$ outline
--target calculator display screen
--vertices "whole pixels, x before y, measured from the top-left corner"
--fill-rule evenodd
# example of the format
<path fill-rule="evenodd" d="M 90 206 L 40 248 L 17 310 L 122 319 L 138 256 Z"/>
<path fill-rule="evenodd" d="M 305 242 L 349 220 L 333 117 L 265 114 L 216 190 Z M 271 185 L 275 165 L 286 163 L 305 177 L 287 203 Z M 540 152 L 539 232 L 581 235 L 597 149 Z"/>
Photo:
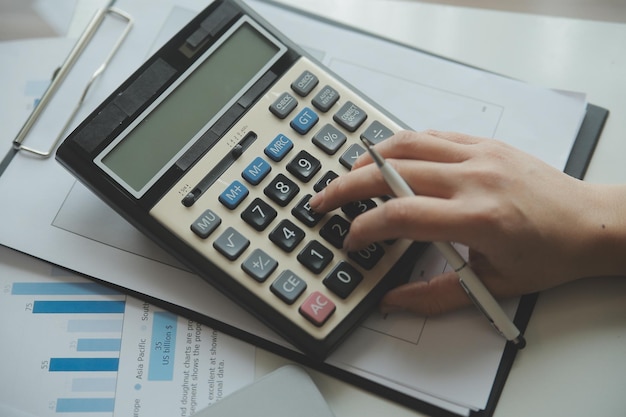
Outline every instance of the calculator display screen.
<path fill-rule="evenodd" d="M 196 66 L 191 68 L 165 93 L 163 98 L 152 105 L 138 123 L 133 124 L 125 135 L 121 134 L 121 140 L 115 141 L 97 158 L 101 166 L 138 198 L 171 164 L 201 134 L 276 60 L 282 48 L 262 34 L 248 22 L 244 22 L 213 50 Z"/>

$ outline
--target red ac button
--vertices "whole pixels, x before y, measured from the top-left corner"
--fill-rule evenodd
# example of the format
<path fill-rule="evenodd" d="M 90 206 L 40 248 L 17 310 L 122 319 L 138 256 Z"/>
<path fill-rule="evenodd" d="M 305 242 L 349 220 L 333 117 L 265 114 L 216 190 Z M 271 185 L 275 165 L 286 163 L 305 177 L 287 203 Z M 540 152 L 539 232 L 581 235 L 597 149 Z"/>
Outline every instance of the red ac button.
<path fill-rule="evenodd" d="M 301 314 L 315 325 L 319 327 L 323 325 L 333 313 L 336 308 L 335 304 L 323 294 L 319 291 L 314 292 L 304 301 L 299 310 Z"/>

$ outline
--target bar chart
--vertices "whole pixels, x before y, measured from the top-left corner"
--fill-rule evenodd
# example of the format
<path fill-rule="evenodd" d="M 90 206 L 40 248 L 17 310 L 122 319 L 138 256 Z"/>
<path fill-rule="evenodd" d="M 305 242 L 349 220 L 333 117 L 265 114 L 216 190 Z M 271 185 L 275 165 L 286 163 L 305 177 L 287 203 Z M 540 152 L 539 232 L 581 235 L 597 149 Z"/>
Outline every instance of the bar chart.
<path fill-rule="evenodd" d="M 254 348 L 202 325 L 121 293 L 111 288 L 37 261 L 37 267 L 23 273 L 2 263 L 2 255 L 6 248 L 0 248 L 0 314 L 3 318 L 0 330 L 4 343 L 0 344 L 0 413 L 3 417 L 46 416 L 141 416 L 164 415 L 188 416 L 253 380 L 254 376 Z"/>
<path fill-rule="evenodd" d="M 20 318 L 20 326 L 10 326 L 15 334 L 5 340 L 13 340 L 31 350 L 32 363 L 14 362 L 7 365 L 15 368 L 11 374 L 24 376 L 46 387 L 38 392 L 47 392 L 48 396 L 37 409 L 30 410 L 37 415 L 48 413 L 113 413 L 115 405 L 115 393 L 120 354 L 126 297 L 116 291 L 93 282 L 40 282 L 5 282 L 2 309 L 6 317 Z M 32 407 L 32 401 L 24 397 L 23 401 Z M 23 397 L 17 391 L 14 398 Z"/>

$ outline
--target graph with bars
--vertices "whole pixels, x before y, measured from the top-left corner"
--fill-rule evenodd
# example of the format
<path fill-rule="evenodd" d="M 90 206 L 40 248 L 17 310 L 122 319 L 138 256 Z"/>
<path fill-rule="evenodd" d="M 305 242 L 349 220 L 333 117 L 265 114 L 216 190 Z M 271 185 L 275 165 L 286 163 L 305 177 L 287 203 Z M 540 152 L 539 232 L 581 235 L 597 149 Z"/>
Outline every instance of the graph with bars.
<path fill-rule="evenodd" d="M 21 271 L 3 263 L 4 248 L 0 248 L 0 330 L 3 341 L 0 345 L 0 415 L 4 417 L 123 416 L 177 415 L 188 416 L 254 380 L 254 347 L 220 333 L 212 329 L 119 292 L 115 289 L 39 262 L 39 269 Z"/>
<path fill-rule="evenodd" d="M 4 285 L 5 297 L 1 306 L 6 317 L 20 318 L 19 326 L 11 326 L 16 338 L 6 338 L 32 351 L 34 355 L 32 363 L 13 363 L 13 375 L 30 375 L 37 384 L 45 383 L 47 389 L 38 392 L 50 392 L 50 388 L 55 387 L 56 395 L 42 401 L 42 412 L 67 413 L 113 413 L 115 406 L 115 394 L 120 356 L 126 297 L 115 290 L 93 282 L 15 282 Z"/>

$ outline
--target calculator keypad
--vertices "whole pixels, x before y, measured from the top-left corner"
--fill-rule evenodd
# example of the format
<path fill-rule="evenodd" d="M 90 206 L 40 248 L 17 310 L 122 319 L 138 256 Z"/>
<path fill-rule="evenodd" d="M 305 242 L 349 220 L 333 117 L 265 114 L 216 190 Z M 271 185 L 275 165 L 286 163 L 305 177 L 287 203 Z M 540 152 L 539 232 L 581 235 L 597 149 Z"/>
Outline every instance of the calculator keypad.
<path fill-rule="evenodd" d="M 321 340 L 369 293 L 407 248 L 409 244 L 392 246 L 375 243 L 362 250 L 348 253 L 342 247 L 352 219 L 382 203 L 370 199 L 350 203 L 331 213 L 322 214 L 312 211 L 308 202 L 313 194 L 319 192 L 342 173 L 348 171 L 365 151 L 358 138 L 360 134 L 376 144 L 390 136 L 399 128 L 377 110 L 361 101 L 359 97 L 303 58 L 265 96 L 215 147 L 218 157 L 205 156 L 181 182 L 179 194 L 186 195 L 222 156 L 231 152 L 236 143 L 254 131 L 256 139 L 197 201 L 185 208 L 179 196 L 167 196 L 168 201 L 153 214 L 164 224 L 177 222 L 176 217 L 189 218 L 187 226 L 191 236 L 183 238 L 267 303 Z M 169 213 L 179 209 L 176 216 Z"/>

